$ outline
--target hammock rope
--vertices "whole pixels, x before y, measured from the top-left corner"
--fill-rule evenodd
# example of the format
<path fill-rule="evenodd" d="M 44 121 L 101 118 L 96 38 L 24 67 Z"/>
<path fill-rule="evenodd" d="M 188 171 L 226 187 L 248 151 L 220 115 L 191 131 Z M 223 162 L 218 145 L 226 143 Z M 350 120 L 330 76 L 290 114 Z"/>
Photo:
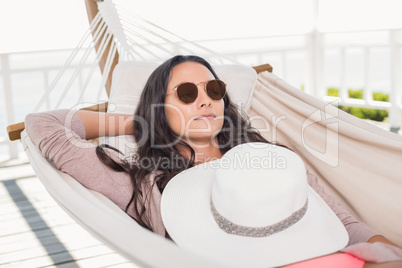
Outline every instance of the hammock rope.
<path fill-rule="evenodd" d="M 38 103 L 33 110 L 33 112 L 38 112 L 42 106 L 45 101 L 49 98 L 49 96 L 54 90 L 63 76 L 64 75 L 65 75 L 67 69 L 69 69 L 72 65 L 73 60 L 77 57 L 78 53 L 82 50 L 85 44 L 88 40 L 90 37 L 92 27 L 98 23 L 101 19 L 101 14 L 97 14 L 97 15 L 91 23 L 89 28 L 79 42 L 75 49 L 74 49 L 62 68 L 61 69 L 51 84 L 46 90 L 44 94 Z M 92 48 L 92 47 L 88 47 L 87 50 L 93 49 Z"/>
<path fill-rule="evenodd" d="M 181 54 L 196 54 L 202 56 L 214 64 L 222 64 L 226 63 L 239 64 L 239 62 L 229 57 L 221 55 L 196 43 L 181 37 L 137 15 L 130 12 L 109 0 L 97 2 L 99 11 L 90 24 L 87 30 L 60 70 L 35 107 L 33 112 L 38 112 L 56 89 L 62 90 L 57 98 L 56 105 L 51 109 L 58 109 L 62 107 L 67 96 L 71 90 L 78 77 L 83 74 L 84 67 L 89 69 L 86 75 L 80 82 L 81 88 L 76 104 L 82 103 L 86 94 L 88 95 L 89 84 L 94 81 L 94 76 L 99 70 L 99 63 L 107 51 L 106 60 L 99 84 L 95 93 L 90 96 L 97 96 L 91 100 L 99 103 L 104 95 L 106 82 L 111 73 L 116 54 L 120 61 L 160 62 L 174 55 Z M 66 85 L 60 84 L 63 79 L 67 81 Z M 72 74 L 68 74 L 69 68 L 74 70 Z"/>

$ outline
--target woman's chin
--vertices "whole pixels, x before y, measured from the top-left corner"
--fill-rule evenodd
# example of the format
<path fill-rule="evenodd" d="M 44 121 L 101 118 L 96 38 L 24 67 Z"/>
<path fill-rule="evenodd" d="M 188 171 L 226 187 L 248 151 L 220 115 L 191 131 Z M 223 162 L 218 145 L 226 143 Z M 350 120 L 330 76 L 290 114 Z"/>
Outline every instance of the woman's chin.
<path fill-rule="evenodd" d="M 211 145 L 211 143 L 216 143 L 216 135 L 212 133 L 192 133 L 190 134 L 185 136 L 185 140 L 193 149 L 197 149 L 193 147 L 197 145 L 200 149 L 201 148 L 207 147 Z"/>

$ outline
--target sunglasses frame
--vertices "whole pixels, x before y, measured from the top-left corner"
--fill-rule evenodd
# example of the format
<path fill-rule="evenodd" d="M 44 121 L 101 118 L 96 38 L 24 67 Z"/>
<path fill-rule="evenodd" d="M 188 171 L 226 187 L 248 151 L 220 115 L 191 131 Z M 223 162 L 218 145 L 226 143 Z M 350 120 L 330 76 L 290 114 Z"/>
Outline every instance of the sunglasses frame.
<path fill-rule="evenodd" d="M 198 89 L 198 85 L 204 83 L 204 90 L 208 96 L 210 98 L 213 100 L 209 95 L 207 90 L 207 86 L 209 82 L 216 81 L 222 82 L 225 87 L 225 92 L 221 99 L 218 100 L 220 100 L 224 98 L 226 94 L 226 88 L 227 84 L 221 80 L 219 79 L 213 79 L 204 82 L 200 82 L 196 84 L 197 83 L 189 82 L 184 82 L 179 84 L 172 89 L 174 91 L 177 93 L 177 89 L 182 85 L 188 83 L 195 85 L 197 88 Z M 180 101 L 186 104 L 189 104 L 194 102 L 198 97 L 198 90 L 197 91 L 197 95 L 194 101 L 187 103 L 183 101 L 179 98 Z M 175 92 L 171 92 L 166 94 L 167 95 L 169 95 Z"/>

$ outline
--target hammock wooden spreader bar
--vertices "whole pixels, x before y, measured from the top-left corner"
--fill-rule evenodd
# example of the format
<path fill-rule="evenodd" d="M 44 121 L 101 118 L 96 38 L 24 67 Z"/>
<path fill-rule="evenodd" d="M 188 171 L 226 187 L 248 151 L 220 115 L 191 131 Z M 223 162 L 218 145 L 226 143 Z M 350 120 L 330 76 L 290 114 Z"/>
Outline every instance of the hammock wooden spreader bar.
<path fill-rule="evenodd" d="M 94 0 L 85 0 L 85 3 L 87 12 L 87 16 L 90 24 L 94 21 L 94 19 L 99 13 L 98 7 L 97 6 Z M 110 91 L 113 71 L 118 62 L 119 56 L 118 52 L 116 51 L 114 56 L 113 59 L 110 69 L 111 70 L 107 77 L 106 84 L 105 82 L 105 87 L 108 96 L 110 95 Z M 104 54 L 103 52 L 99 61 L 99 66 L 102 73 L 103 75 L 107 59 L 107 55 L 106 51 Z M 112 43 L 113 38 L 107 43 L 106 50 L 107 52 L 111 50 L 110 49 Z M 97 42 L 95 48 L 98 52 L 100 46 Z M 100 26 L 99 22 L 95 27 L 96 28 L 100 27 Z"/>

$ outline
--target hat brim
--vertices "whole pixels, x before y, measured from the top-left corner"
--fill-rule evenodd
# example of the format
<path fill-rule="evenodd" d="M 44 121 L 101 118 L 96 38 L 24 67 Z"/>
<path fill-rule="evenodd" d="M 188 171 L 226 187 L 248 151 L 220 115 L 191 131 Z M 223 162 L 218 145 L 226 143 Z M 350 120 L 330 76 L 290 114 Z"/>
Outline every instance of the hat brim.
<path fill-rule="evenodd" d="M 348 235 L 345 228 L 339 219 L 320 196 L 309 186 L 308 199 L 309 199 L 307 211 L 300 221 L 283 231 L 267 237 L 247 237 L 229 234 L 220 229 L 213 218 L 210 207 L 211 189 L 215 175 L 214 160 L 191 168 L 177 175 L 168 183 L 162 195 L 161 210 L 163 222 L 171 238 L 181 247 L 217 262 L 235 267 L 272 267 L 284 265 L 336 252 L 346 246 L 348 242 Z"/>

